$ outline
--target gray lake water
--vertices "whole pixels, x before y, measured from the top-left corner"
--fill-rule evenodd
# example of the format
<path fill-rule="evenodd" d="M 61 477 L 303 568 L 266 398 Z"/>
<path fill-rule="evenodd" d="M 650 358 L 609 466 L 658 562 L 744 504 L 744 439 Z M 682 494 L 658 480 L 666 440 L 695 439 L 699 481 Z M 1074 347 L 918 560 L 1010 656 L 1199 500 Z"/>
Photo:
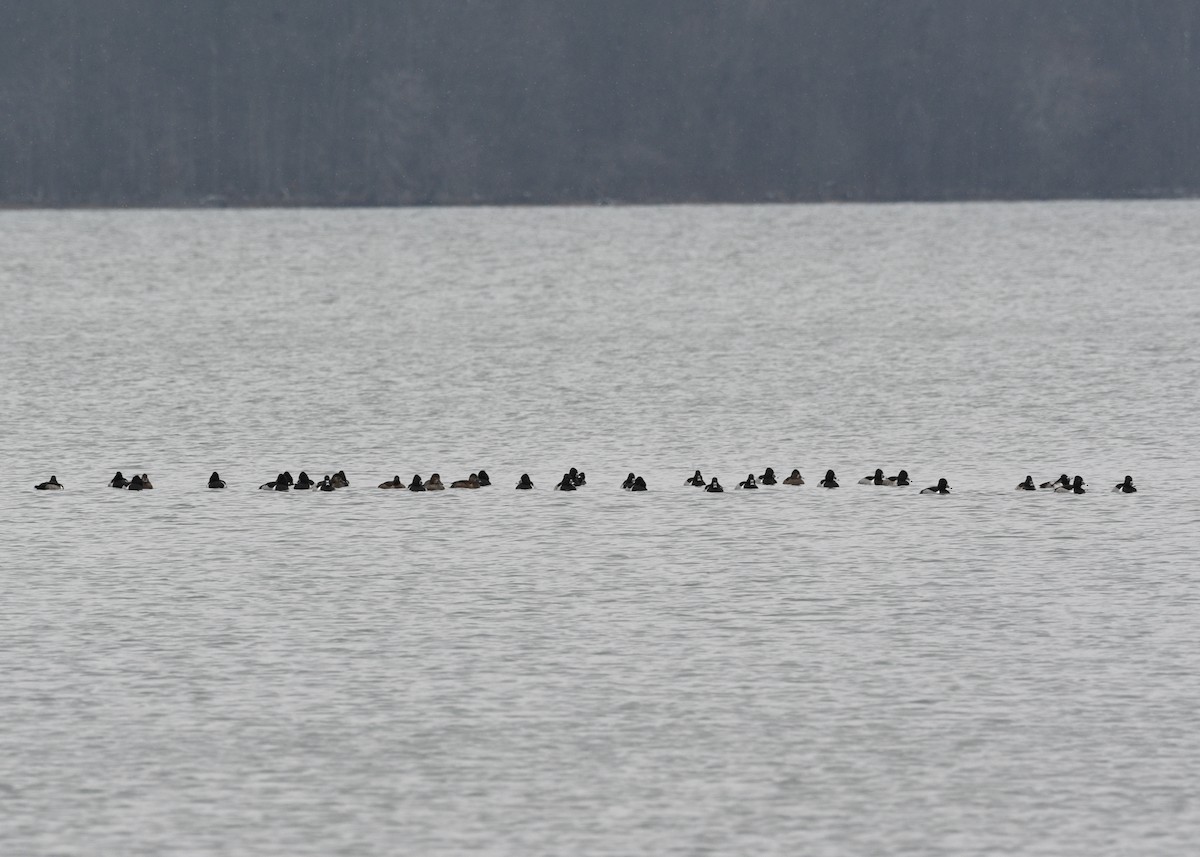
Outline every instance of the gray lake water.
<path fill-rule="evenodd" d="M 1196 486 L 1200 203 L 334 211 L 0 212 L 0 853 L 7 855 L 1192 854 L 1200 840 L 1199 490 Z M 766 467 L 801 470 L 809 485 L 710 495 L 683 484 L 696 467 L 728 487 Z M 494 487 L 423 495 L 373 488 L 394 474 L 461 478 L 483 466 Z M 320 475 L 344 468 L 352 487 L 329 494 L 255 491 L 282 469 Z M 1027 473 L 1046 481 L 1065 471 L 1090 483 L 1085 496 L 1013 491 Z M 156 490 L 138 494 L 104 487 L 115 471 L 150 473 Z M 914 475 L 910 490 L 853 484 L 877 467 Z M 571 465 L 589 474 L 580 492 L 548 490 Z M 646 476 L 647 494 L 619 490 L 628 471 Z M 916 493 L 942 476 L 955 490 L 944 498 Z M 837 492 L 814 485 L 829 467 L 843 479 Z M 53 472 L 68 490 L 33 492 Z M 204 488 L 213 469 L 230 483 L 224 492 Z M 1129 473 L 1140 493 L 1109 493 Z M 538 490 L 511 490 L 526 471 Z"/>

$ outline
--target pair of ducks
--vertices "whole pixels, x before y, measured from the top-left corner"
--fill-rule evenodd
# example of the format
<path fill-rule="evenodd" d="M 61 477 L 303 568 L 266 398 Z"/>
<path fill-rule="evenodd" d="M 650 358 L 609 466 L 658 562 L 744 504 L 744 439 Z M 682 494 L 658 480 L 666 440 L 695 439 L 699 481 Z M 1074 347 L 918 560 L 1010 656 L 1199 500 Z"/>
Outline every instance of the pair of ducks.
<path fill-rule="evenodd" d="M 119 470 L 108 484 L 110 487 L 137 491 L 154 489 L 149 479 L 148 475 L 144 473 L 140 475 L 136 474 L 128 481 Z"/>
<path fill-rule="evenodd" d="M 886 486 L 901 487 L 910 485 L 909 475 L 906 470 L 900 470 L 897 476 L 889 477 L 884 477 L 882 469 L 877 468 L 873 475 L 864 477 L 858 480 L 859 484 L 870 484 L 880 486 Z"/>
<path fill-rule="evenodd" d="M 586 478 L 584 473 L 573 467 L 563 476 L 561 481 L 555 486 L 554 490 L 569 491 L 573 491 L 580 487 L 586 485 Z"/>
<path fill-rule="evenodd" d="M 635 492 L 642 492 L 648 490 L 647 485 L 643 477 L 637 476 L 634 473 L 630 472 L 622 484 L 622 489 Z"/>

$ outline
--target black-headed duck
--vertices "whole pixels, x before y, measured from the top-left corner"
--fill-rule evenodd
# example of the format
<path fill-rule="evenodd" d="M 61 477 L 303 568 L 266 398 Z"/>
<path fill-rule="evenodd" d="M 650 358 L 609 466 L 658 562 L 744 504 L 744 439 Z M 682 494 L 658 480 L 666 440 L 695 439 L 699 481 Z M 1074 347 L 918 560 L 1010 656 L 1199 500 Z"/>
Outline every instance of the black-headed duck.
<path fill-rule="evenodd" d="M 897 487 L 902 487 L 910 485 L 910 481 L 908 471 L 901 469 L 897 476 L 889 477 L 883 481 L 885 485 Z"/>
<path fill-rule="evenodd" d="M 759 484 L 764 485 L 776 485 L 777 483 L 776 477 L 773 468 L 767 467 L 762 475 L 758 479 Z"/>
<path fill-rule="evenodd" d="M 564 474 L 562 480 L 556 485 L 554 490 L 567 491 L 577 491 L 574 476 L 571 472 L 569 472 Z"/>
<path fill-rule="evenodd" d="M 1055 493 L 1086 494 L 1083 481 L 1081 476 L 1076 475 L 1072 483 L 1068 485 L 1059 485 L 1054 489 Z"/>
<path fill-rule="evenodd" d="M 312 480 L 305 471 L 301 471 L 292 485 L 292 490 L 312 490 L 319 484 Z"/>
<path fill-rule="evenodd" d="M 209 478 L 207 486 L 210 489 L 222 489 L 226 487 L 226 482 L 220 479 L 218 472 L 214 471 Z"/>
<path fill-rule="evenodd" d="M 717 477 L 714 476 L 705 489 L 706 492 L 715 493 L 723 493 L 724 489 L 720 484 Z"/>
<path fill-rule="evenodd" d="M 1137 493 L 1137 488 L 1133 485 L 1131 476 L 1127 475 L 1122 483 L 1118 483 L 1113 489 L 1113 493 Z M 53 477 L 51 477 L 51 481 L 53 481 Z"/>
<path fill-rule="evenodd" d="M 477 474 L 479 485 L 479 487 L 487 487 L 491 485 L 490 478 L 486 471 L 481 469 Z"/>
<path fill-rule="evenodd" d="M 128 481 L 127 490 L 136 491 L 144 490 L 144 487 L 142 479 L 140 475 L 136 474 Z"/>
<path fill-rule="evenodd" d="M 636 477 L 630 491 L 635 492 L 643 492 L 648 490 L 645 480 L 641 477 Z"/>
<path fill-rule="evenodd" d="M 706 487 L 706 482 L 699 469 L 697 469 L 692 477 L 686 480 L 685 484 L 703 488 Z"/>
<path fill-rule="evenodd" d="M 119 470 L 108 484 L 109 487 L 118 488 L 125 488 L 129 485 L 129 480 L 125 479 Z"/>
<path fill-rule="evenodd" d="M 835 472 L 831 469 L 826 471 L 827 472 L 824 478 L 818 482 L 819 487 L 832 488 L 836 488 L 840 487 L 838 481 L 837 483 Z"/>
<path fill-rule="evenodd" d="M 635 474 L 632 472 L 630 472 L 622 483 L 621 488 L 625 490 L 631 490 L 636 478 Z"/>
<path fill-rule="evenodd" d="M 927 487 L 919 492 L 922 494 L 939 494 L 944 495 L 949 493 L 951 489 L 946 479 L 944 478 L 940 478 L 936 486 Z"/>
<path fill-rule="evenodd" d="M 516 490 L 529 490 L 535 488 L 528 474 L 522 474 L 516 487 Z"/>
<path fill-rule="evenodd" d="M 63 490 L 65 487 L 58 482 L 55 475 L 52 475 L 49 480 L 35 485 L 35 490 Z"/>
<path fill-rule="evenodd" d="M 858 480 L 858 484 L 886 485 L 886 481 L 883 475 L 882 469 L 877 468 L 873 476 L 867 476 Z"/>
<path fill-rule="evenodd" d="M 409 491 L 414 492 L 423 492 L 427 490 L 422 479 L 418 474 L 414 474 L 408 488 Z"/>
<path fill-rule="evenodd" d="M 758 485 L 753 474 L 749 474 L 746 480 L 739 483 L 737 487 L 740 489 L 758 489 Z"/>
<path fill-rule="evenodd" d="M 1062 473 L 1058 479 L 1041 483 L 1037 486 L 1042 489 L 1055 489 L 1057 486 L 1070 487 L 1070 478 L 1066 473 Z"/>
<path fill-rule="evenodd" d="M 1016 486 L 1016 490 L 1027 491 L 1036 491 L 1037 487 L 1034 483 L 1031 475 L 1027 475 L 1024 481 L 1020 483 Z"/>

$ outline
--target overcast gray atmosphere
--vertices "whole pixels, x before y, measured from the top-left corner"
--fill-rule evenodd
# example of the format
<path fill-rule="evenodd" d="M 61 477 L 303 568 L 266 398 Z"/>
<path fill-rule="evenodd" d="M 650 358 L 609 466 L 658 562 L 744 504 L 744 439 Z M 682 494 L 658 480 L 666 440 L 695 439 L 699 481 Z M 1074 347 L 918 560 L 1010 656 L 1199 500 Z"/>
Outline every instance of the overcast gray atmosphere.
<path fill-rule="evenodd" d="M 1198 2 L 1020 0 L 316 2 L 312 0 L 0 0 L 0 857 L 661 857 L 665 855 L 868 857 L 1191 857 L 1200 842 L 1200 652 L 1200 524 L 1196 240 L 1200 230 Z"/>
<path fill-rule="evenodd" d="M 0 205 L 345 205 L 740 201 L 1045 199 L 1195 195 L 1200 189 L 1200 117 L 1195 110 L 1200 71 L 1200 5 L 1188 0 L 584 0 L 413 0 L 409 2 L 305 0 L 171 0 L 0 0 Z"/>

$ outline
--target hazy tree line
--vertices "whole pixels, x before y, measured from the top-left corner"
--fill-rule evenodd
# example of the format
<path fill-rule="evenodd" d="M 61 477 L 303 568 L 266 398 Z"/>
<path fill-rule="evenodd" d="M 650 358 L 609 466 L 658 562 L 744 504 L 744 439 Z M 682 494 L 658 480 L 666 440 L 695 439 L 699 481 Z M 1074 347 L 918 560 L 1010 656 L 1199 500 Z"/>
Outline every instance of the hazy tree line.
<path fill-rule="evenodd" d="M 1200 71 L 1193 31 L 1200 37 L 1200 3 L 1188 0 L 181 0 L 0 0 L 0 203 L 58 205 L 129 204 L 397 204 L 511 202 L 985 198 L 1196 194 L 1200 187 Z"/>

